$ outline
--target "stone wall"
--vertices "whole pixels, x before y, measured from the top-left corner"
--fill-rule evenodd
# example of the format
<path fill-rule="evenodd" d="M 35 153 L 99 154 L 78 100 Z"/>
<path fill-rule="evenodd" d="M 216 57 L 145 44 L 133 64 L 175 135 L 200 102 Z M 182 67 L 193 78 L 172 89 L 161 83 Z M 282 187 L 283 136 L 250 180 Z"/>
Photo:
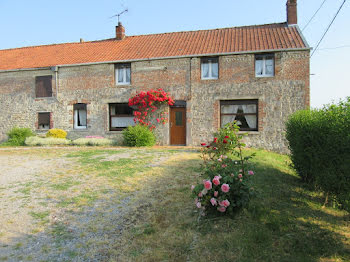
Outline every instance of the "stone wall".
<path fill-rule="evenodd" d="M 186 138 L 187 145 L 197 145 L 212 138 L 212 134 L 220 127 L 220 100 L 249 99 L 259 99 L 259 132 L 250 132 L 246 140 L 249 145 L 282 152 L 287 151 L 284 135 L 284 123 L 288 116 L 295 111 L 309 107 L 309 51 L 275 52 L 275 77 L 259 78 L 255 77 L 254 60 L 254 54 L 219 56 L 219 79 L 213 80 L 201 80 L 200 65 L 200 58 L 182 58 L 141 61 L 131 63 L 131 84 L 122 86 L 115 84 L 114 64 L 104 64 L 58 67 L 58 73 L 49 69 L 7 72 L 0 72 L 0 140 L 6 139 L 6 134 L 13 126 L 29 127 L 38 132 L 37 127 L 37 112 L 52 112 L 53 127 L 67 130 L 70 138 L 83 137 L 89 135 L 100 135 L 120 140 L 121 131 L 109 131 L 109 103 L 126 103 L 130 97 L 140 90 L 162 88 L 176 100 L 186 100 L 187 119 Z M 35 98 L 35 76 L 53 75 L 53 98 Z M 73 107 L 75 103 L 87 103 L 88 126 L 87 130 L 73 130 Z M 158 128 L 157 133 L 159 144 L 169 144 L 169 123 Z"/>

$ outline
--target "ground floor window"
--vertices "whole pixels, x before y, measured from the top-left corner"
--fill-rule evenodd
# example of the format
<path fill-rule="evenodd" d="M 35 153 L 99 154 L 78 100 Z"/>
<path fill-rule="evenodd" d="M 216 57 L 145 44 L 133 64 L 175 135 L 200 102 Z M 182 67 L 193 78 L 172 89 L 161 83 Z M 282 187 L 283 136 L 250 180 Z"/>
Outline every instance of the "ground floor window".
<path fill-rule="evenodd" d="M 128 103 L 112 103 L 110 104 L 109 105 L 109 110 L 110 126 L 110 130 L 113 131 L 119 131 L 125 129 L 126 127 L 135 125 L 134 121 L 133 110 L 131 107 L 129 107 Z"/>
<path fill-rule="evenodd" d="M 74 109 L 74 129 L 86 129 L 87 127 L 87 108 L 86 104 L 80 103 L 76 104 L 75 103 L 73 107 Z"/>
<path fill-rule="evenodd" d="M 51 128 L 50 125 L 50 119 L 51 115 L 50 112 L 41 112 L 43 113 L 38 113 L 38 129 L 43 130 L 47 130 Z"/>
<path fill-rule="evenodd" d="M 258 100 L 226 100 L 220 102 L 221 126 L 222 128 L 226 124 L 235 120 L 236 120 L 238 125 L 240 126 L 240 130 L 245 131 L 258 131 Z"/>

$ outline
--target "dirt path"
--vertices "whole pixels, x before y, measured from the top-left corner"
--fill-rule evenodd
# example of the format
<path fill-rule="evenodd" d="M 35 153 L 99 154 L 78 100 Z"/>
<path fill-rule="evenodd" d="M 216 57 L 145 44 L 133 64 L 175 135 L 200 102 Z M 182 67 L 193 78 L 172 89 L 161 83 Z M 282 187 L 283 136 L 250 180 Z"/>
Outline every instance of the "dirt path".
<path fill-rule="evenodd" d="M 115 243 L 125 227 L 133 221 L 128 221 L 128 213 L 132 212 L 135 207 L 133 203 L 134 197 L 142 187 L 146 181 L 152 179 L 152 171 L 173 155 L 182 154 L 173 150 L 152 150 L 108 149 L 98 150 L 82 148 L 74 150 L 63 148 L 54 150 L 47 149 L 7 150 L 0 150 L 0 261 L 103 261 L 108 258 L 108 252 Z"/>

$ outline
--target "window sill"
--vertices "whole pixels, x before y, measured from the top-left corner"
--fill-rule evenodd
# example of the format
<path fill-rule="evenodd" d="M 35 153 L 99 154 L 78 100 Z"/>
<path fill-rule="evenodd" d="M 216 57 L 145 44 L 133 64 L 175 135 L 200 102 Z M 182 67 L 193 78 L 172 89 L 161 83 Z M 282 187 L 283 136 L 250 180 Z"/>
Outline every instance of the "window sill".
<path fill-rule="evenodd" d="M 86 128 L 82 129 L 77 129 L 75 127 L 72 131 L 76 132 L 74 131 L 81 132 L 86 132 L 90 131 Z"/>
<path fill-rule="evenodd" d="M 218 80 L 220 78 L 202 78 L 200 79 L 205 81 L 206 80 Z"/>
<path fill-rule="evenodd" d="M 273 78 L 276 76 L 274 75 L 269 75 L 259 76 L 255 75 L 256 78 Z"/>
<path fill-rule="evenodd" d="M 242 134 L 255 135 L 259 135 L 260 133 L 260 131 L 239 131 L 238 134 Z"/>
<path fill-rule="evenodd" d="M 114 86 L 119 86 L 117 87 L 122 86 L 131 86 L 131 83 L 118 83 Z"/>

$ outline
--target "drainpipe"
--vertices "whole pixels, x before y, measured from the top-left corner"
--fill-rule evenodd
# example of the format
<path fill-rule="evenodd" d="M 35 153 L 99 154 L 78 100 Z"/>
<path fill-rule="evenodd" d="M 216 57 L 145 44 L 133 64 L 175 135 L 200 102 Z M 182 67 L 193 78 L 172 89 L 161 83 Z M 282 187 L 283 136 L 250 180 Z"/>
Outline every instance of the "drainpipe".
<path fill-rule="evenodd" d="M 56 95 L 56 99 L 59 103 L 58 96 L 58 90 L 59 86 L 58 81 L 58 66 L 55 66 L 50 69 L 55 72 L 55 83 Z"/>

